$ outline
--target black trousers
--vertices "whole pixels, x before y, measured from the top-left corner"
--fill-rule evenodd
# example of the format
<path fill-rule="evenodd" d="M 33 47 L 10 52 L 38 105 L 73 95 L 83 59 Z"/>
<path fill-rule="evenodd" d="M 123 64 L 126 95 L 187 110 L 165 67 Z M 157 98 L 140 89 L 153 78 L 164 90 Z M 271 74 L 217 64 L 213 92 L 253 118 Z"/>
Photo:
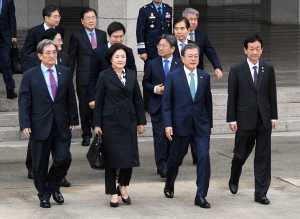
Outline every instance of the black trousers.
<path fill-rule="evenodd" d="M 233 153 L 234 153 L 231 170 L 231 181 L 236 184 L 238 184 L 240 176 L 242 172 L 242 167 L 254 148 L 254 145 L 256 145 L 255 152 L 254 164 L 255 186 L 255 197 L 257 198 L 262 197 L 266 195 L 270 185 L 271 179 L 271 135 L 272 129 L 266 129 L 261 118 L 260 114 L 258 112 L 258 116 L 256 128 L 253 130 L 237 130 L 235 137 L 235 145 Z"/>
<path fill-rule="evenodd" d="M 10 53 L 11 49 L 11 45 L 7 45 L 2 35 L 1 30 L 0 32 L 0 60 L 2 67 L 2 69 L 0 69 L 3 75 L 3 79 L 6 85 L 6 90 L 13 90 L 15 87 L 15 82 L 13 78 L 13 75 L 11 63 L 11 58 Z"/>
<path fill-rule="evenodd" d="M 54 119 L 49 137 L 45 140 L 30 140 L 31 147 L 32 163 L 32 167 L 34 178 L 34 184 L 38 192 L 38 196 L 40 200 L 49 199 L 51 196 L 52 192 L 59 191 L 62 179 L 65 174 L 68 170 L 70 166 L 72 158 L 70 151 L 71 138 L 64 138 L 61 134 Z M 52 156 L 53 162 L 48 172 L 49 161 L 50 151 Z"/>
<path fill-rule="evenodd" d="M 90 139 L 92 136 L 91 128 L 92 128 L 93 115 L 93 111 L 89 106 L 89 102 L 87 86 L 83 85 L 77 85 L 76 88 L 77 95 L 79 102 L 79 111 L 81 123 L 82 134 L 82 138 L 86 138 Z"/>
<path fill-rule="evenodd" d="M 112 168 L 106 167 L 105 170 L 105 186 L 106 194 L 117 194 L 116 185 L 116 168 Z M 128 186 L 130 182 L 132 173 L 132 168 L 128 168 L 124 169 L 121 168 L 119 173 L 118 182 L 121 186 Z"/>

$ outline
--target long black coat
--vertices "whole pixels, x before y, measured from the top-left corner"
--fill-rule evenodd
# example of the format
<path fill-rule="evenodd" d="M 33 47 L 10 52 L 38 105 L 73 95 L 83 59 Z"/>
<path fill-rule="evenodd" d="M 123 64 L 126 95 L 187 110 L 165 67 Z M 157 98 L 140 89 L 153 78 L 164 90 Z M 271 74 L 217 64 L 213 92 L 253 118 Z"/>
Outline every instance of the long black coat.
<path fill-rule="evenodd" d="M 137 137 L 137 125 L 146 125 L 146 120 L 142 97 L 138 82 L 134 71 L 126 69 L 126 82 L 124 86 L 113 69 L 111 67 L 101 72 L 96 87 L 96 94 L 94 114 L 94 126 L 100 126 L 103 132 L 102 140 L 103 139 L 104 154 L 106 161 L 106 166 L 112 168 L 130 168 L 139 166 L 139 159 Z"/>

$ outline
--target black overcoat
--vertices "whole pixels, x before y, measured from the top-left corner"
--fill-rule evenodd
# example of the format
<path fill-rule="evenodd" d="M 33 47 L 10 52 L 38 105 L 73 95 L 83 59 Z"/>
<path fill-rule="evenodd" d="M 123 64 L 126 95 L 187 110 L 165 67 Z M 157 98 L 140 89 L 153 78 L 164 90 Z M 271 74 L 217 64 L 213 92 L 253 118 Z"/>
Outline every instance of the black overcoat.
<path fill-rule="evenodd" d="M 94 115 L 94 126 L 100 126 L 103 132 L 102 141 L 103 139 L 103 148 L 106 161 L 106 166 L 112 168 L 130 168 L 139 166 L 139 159 L 137 137 L 137 125 L 146 125 L 146 120 L 142 97 L 139 85 L 134 71 L 125 68 L 126 74 L 126 82 L 124 86 L 113 69 L 110 67 L 100 73 L 96 87 L 96 93 Z"/>

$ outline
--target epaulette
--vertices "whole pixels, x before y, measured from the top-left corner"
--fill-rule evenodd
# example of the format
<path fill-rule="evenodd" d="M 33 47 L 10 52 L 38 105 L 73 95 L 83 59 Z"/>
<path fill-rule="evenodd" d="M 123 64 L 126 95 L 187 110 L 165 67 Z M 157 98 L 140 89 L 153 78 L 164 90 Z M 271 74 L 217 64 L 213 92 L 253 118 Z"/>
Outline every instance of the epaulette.
<path fill-rule="evenodd" d="M 169 4 L 163 3 L 164 7 L 170 7 L 171 9 L 171 6 Z"/>
<path fill-rule="evenodd" d="M 146 4 L 148 5 L 145 5 L 141 8 L 146 8 L 151 6 L 151 4 Z"/>

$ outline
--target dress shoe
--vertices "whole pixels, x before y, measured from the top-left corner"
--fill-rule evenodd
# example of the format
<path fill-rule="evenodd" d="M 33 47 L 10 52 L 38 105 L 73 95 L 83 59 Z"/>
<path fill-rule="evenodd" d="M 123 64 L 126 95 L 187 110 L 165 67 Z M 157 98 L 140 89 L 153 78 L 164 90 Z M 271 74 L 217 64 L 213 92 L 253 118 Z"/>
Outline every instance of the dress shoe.
<path fill-rule="evenodd" d="M 202 208 L 210 208 L 210 204 L 206 201 L 205 197 L 196 195 L 195 200 L 195 205 L 200 206 Z"/>
<path fill-rule="evenodd" d="M 33 179 L 33 172 L 32 171 L 28 171 L 28 179 Z"/>
<path fill-rule="evenodd" d="M 118 207 L 119 202 L 114 203 L 116 202 L 110 202 L 110 206 L 113 207 Z"/>
<path fill-rule="evenodd" d="M 82 140 L 82 144 L 80 145 L 85 146 L 89 146 L 90 144 L 90 139 L 89 138 L 85 138 Z"/>
<path fill-rule="evenodd" d="M 60 204 L 64 203 L 64 199 L 61 193 L 59 192 L 61 191 L 56 191 L 58 192 L 53 192 L 53 198 L 56 202 Z"/>
<path fill-rule="evenodd" d="M 40 207 L 45 208 L 50 208 L 51 206 L 50 201 L 48 200 L 41 200 L 40 203 Z"/>
<path fill-rule="evenodd" d="M 166 178 L 167 169 L 163 169 L 160 173 L 160 177 L 162 178 Z"/>
<path fill-rule="evenodd" d="M 269 199 L 265 196 L 263 197 L 255 198 L 255 202 L 259 202 L 260 204 L 264 204 L 265 205 L 270 204 L 270 203 Z"/>
<path fill-rule="evenodd" d="M 230 179 L 229 181 L 228 185 L 229 183 L 229 188 L 232 194 L 236 194 L 238 190 L 238 184 L 234 184 Z"/>
<path fill-rule="evenodd" d="M 61 182 L 61 186 L 64 187 L 70 187 L 71 185 L 72 184 L 68 181 L 67 180 L 65 177 L 63 177 Z"/>
<path fill-rule="evenodd" d="M 127 204 L 131 204 L 131 200 L 129 196 L 128 197 L 127 199 L 124 199 L 121 194 L 119 186 L 117 186 L 117 190 L 118 196 L 121 196 L 123 202 Z"/>
<path fill-rule="evenodd" d="M 14 92 L 14 90 L 7 90 L 7 98 L 9 99 L 13 99 L 17 97 L 18 96 L 17 93 Z"/>
<path fill-rule="evenodd" d="M 167 189 L 165 186 L 164 191 L 164 193 L 167 198 L 173 198 L 174 196 L 174 190 L 170 189 Z"/>

